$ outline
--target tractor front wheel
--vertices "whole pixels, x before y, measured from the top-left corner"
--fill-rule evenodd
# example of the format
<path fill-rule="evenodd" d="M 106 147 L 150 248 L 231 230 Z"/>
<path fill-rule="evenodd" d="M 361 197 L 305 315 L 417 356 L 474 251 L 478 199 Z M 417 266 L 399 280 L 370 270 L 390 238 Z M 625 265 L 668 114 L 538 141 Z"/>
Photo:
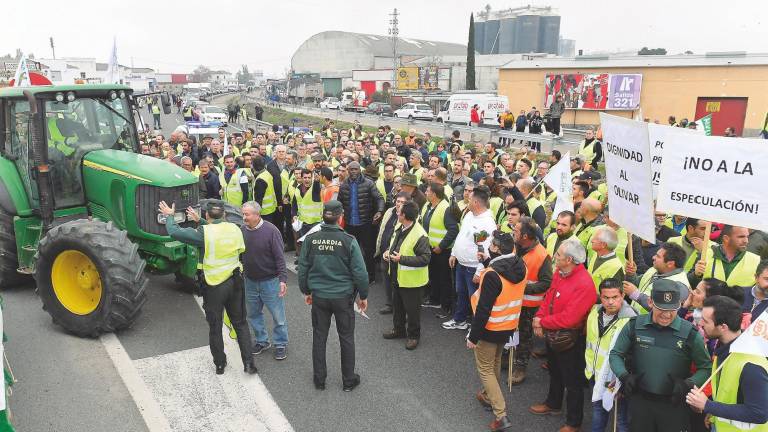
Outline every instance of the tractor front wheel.
<path fill-rule="evenodd" d="M 146 299 L 147 278 L 144 272 L 145 262 L 138 254 L 138 246 L 129 240 L 126 232 L 119 229 L 111 223 L 81 219 L 60 225 L 50 230 L 40 242 L 36 262 L 35 276 L 38 292 L 45 310 L 52 316 L 54 323 L 61 325 L 66 331 L 81 337 L 95 337 L 106 332 L 112 332 L 130 327 L 139 314 Z"/>

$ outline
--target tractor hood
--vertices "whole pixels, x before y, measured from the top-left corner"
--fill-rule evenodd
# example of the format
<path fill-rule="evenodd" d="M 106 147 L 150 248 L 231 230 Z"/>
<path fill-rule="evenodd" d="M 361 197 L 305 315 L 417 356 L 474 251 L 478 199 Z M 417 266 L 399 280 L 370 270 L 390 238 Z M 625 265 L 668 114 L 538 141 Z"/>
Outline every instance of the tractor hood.
<path fill-rule="evenodd" d="M 172 187 L 190 185 L 198 182 L 198 177 L 167 161 L 144 155 L 124 151 L 112 150 L 98 150 L 87 153 L 83 161 L 83 170 L 89 169 L 107 172 L 141 182 L 161 187 Z"/>

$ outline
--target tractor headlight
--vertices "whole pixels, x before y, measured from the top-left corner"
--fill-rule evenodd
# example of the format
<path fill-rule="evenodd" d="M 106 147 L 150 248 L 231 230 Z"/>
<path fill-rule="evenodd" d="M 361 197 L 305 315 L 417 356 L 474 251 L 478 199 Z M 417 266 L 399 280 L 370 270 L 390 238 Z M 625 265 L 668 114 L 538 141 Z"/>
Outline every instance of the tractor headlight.
<path fill-rule="evenodd" d="M 125 92 L 121 90 L 118 95 L 119 95 L 120 100 L 121 99 L 125 99 L 126 95 Z"/>
<path fill-rule="evenodd" d="M 113 91 L 110 91 L 108 95 L 108 96 L 110 100 L 114 100 L 118 98 L 117 92 Z"/>
<path fill-rule="evenodd" d="M 64 101 L 64 94 L 62 93 L 57 93 L 55 97 L 55 100 L 60 103 Z"/>
<path fill-rule="evenodd" d="M 67 102 L 73 102 L 76 98 L 74 92 L 68 92 L 66 96 Z"/>
<path fill-rule="evenodd" d="M 185 213 L 181 212 L 178 212 L 174 214 L 174 221 L 177 223 L 181 223 L 185 221 L 186 221 L 186 217 Z M 166 215 L 162 214 L 158 214 L 157 219 L 158 223 L 163 225 L 166 223 L 167 219 Z"/>

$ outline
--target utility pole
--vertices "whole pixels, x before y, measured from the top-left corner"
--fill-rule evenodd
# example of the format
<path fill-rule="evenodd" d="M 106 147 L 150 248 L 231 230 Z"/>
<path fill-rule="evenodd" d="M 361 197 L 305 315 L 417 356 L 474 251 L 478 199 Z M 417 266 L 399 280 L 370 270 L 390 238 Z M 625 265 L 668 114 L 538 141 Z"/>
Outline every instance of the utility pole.
<path fill-rule="evenodd" d="M 398 12 L 396 7 L 391 15 L 390 13 L 391 20 L 390 18 L 389 25 L 390 23 L 389 34 L 392 38 L 393 56 L 393 68 L 392 77 L 393 75 L 392 85 L 390 88 L 390 104 L 391 102 L 391 96 L 393 95 L 397 85 L 397 71 L 398 67 L 397 62 L 397 41 L 399 32 L 398 25 Z"/>
<path fill-rule="evenodd" d="M 52 50 L 52 54 L 54 61 L 56 58 L 55 51 L 55 47 L 53 37 L 51 37 L 49 38 L 50 42 L 50 46 Z"/>

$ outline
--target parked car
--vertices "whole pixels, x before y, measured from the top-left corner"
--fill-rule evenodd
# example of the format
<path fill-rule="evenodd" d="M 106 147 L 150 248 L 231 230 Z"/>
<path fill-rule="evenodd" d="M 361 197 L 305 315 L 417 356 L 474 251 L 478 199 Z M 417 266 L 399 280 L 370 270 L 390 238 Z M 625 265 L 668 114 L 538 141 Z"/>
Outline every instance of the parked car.
<path fill-rule="evenodd" d="M 321 109 L 340 109 L 340 102 L 338 98 L 334 97 L 326 97 L 319 105 Z"/>
<path fill-rule="evenodd" d="M 386 103 L 380 102 L 373 102 L 369 104 L 365 112 L 369 114 L 379 115 L 392 116 L 393 111 L 390 105 Z"/>
<path fill-rule="evenodd" d="M 398 118 L 419 119 L 432 121 L 434 119 L 434 115 L 432 109 L 429 105 L 422 103 L 407 103 L 394 112 L 394 117 Z"/>
<path fill-rule="evenodd" d="M 216 122 L 227 123 L 228 117 L 227 113 L 222 109 L 218 107 L 210 105 L 202 107 L 201 120 L 204 122 Z"/>

